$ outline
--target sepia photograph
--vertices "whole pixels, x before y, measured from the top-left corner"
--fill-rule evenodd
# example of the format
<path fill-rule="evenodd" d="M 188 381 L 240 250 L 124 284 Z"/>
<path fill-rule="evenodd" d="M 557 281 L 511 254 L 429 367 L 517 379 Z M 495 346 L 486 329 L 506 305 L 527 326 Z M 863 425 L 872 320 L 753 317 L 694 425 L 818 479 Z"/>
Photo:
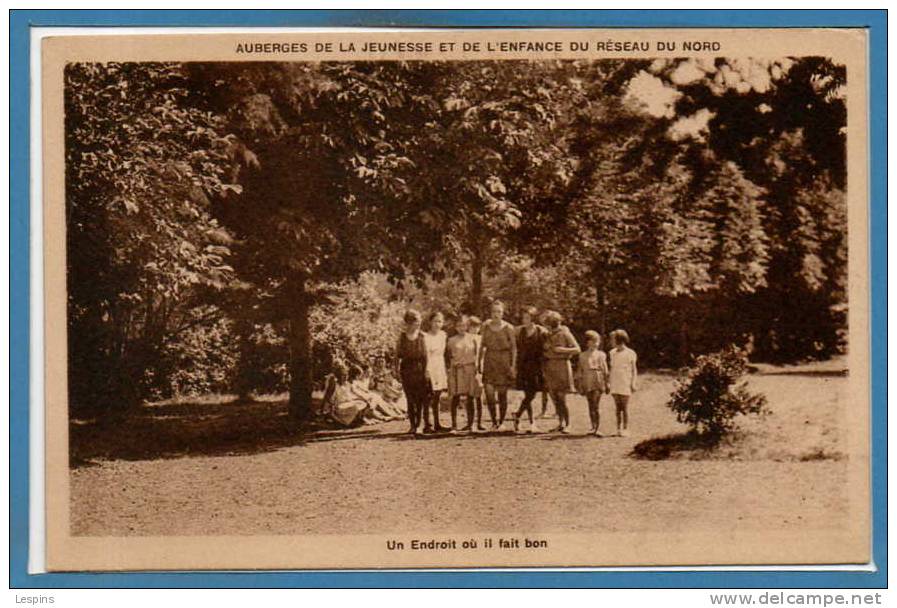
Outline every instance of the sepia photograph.
<path fill-rule="evenodd" d="M 707 42 L 658 55 L 636 43 L 630 57 L 606 40 L 562 47 L 604 56 L 552 56 L 552 49 L 508 47 L 533 58 L 298 60 L 298 43 L 267 47 L 235 36 L 235 60 L 148 60 L 64 59 L 55 73 L 62 113 L 53 105 L 59 163 L 56 237 L 58 275 L 49 270 L 64 316 L 55 327 L 59 398 L 48 401 L 48 450 L 59 450 L 61 468 L 48 467 L 48 500 L 61 518 L 51 529 L 49 563 L 61 569 L 204 567 L 422 567 L 788 564 L 863 564 L 869 560 L 869 465 L 865 269 L 851 273 L 849 261 L 865 244 L 865 194 L 847 196 L 866 176 L 848 171 L 848 101 L 865 83 L 836 50 L 829 54 L 731 52 Z M 398 50 L 369 40 L 373 52 L 424 52 L 423 37 Z"/>

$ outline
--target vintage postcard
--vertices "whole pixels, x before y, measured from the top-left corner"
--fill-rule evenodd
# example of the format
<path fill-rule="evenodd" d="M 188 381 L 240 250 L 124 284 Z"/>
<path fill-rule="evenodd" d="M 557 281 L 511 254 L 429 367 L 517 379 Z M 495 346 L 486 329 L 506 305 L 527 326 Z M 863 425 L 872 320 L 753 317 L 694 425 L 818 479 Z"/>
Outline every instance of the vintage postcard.
<path fill-rule="evenodd" d="M 47 36 L 41 47 L 46 375 L 46 553 L 48 570 L 523 568 L 532 567 L 854 565 L 871 561 L 867 93 L 867 33 L 859 29 L 646 29 L 295 31 Z"/>

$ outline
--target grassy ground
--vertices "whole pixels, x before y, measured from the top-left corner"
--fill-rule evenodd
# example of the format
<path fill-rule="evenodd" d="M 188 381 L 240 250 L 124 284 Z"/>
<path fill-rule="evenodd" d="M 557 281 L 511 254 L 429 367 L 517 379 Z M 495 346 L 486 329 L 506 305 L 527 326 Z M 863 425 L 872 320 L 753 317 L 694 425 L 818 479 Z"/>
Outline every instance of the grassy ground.
<path fill-rule="evenodd" d="M 752 388 L 766 393 L 772 414 L 763 421 L 746 421 L 739 439 L 712 452 L 683 438 L 684 429 L 664 405 L 674 385 L 670 375 L 645 374 L 632 405 L 631 438 L 584 437 L 589 423 L 584 398 L 571 397 L 572 435 L 490 433 L 413 439 L 404 434 L 405 421 L 341 431 L 295 432 L 288 429 L 285 402 L 245 403 L 220 401 L 147 406 L 114 431 L 89 424 L 72 424 L 72 533 L 84 535 L 157 535 L 367 533 L 406 531 L 470 532 L 477 531 L 683 531 L 694 525 L 740 530 L 829 527 L 847 518 L 847 451 L 841 394 L 846 380 L 832 371 L 767 370 L 750 378 Z M 602 401 L 602 428 L 612 429 L 611 399 Z"/>

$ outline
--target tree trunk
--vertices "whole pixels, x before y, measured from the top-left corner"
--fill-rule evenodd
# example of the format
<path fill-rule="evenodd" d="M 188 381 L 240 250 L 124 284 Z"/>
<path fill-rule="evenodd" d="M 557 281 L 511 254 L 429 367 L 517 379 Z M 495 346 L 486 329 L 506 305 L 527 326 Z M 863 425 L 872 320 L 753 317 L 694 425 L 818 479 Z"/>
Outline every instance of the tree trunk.
<path fill-rule="evenodd" d="M 683 313 L 683 317 L 680 322 L 679 332 L 680 334 L 680 344 L 679 363 L 680 367 L 686 367 L 689 363 L 689 357 L 690 351 L 689 346 L 688 325 Z"/>
<path fill-rule="evenodd" d="M 606 338 L 607 332 L 606 322 L 607 312 L 607 299 L 605 283 L 603 279 L 603 273 L 596 273 L 596 300 L 598 315 L 598 330 L 602 337 L 602 338 Z"/>
<path fill-rule="evenodd" d="M 312 373 L 311 338 L 309 324 L 310 299 L 306 291 L 306 279 L 302 277 L 294 277 L 288 284 L 288 299 L 290 327 L 289 332 L 290 360 L 289 364 L 290 381 L 289 411 L 292 418 L 299 423 L 306 421 L 311 417 Z"/>
<path fill-rule="evenodd" d="M 471 269 L 472 279 L 471 300 L 472 314 L 483 316 L 483 278 L 484 264 L 482 251 L 480 247 L 476 247 L 473 251 L 472 267 Z"/>
<path fill-rule="evenodd" d="M 252 359 L 253 347 L 251 338 L 254 326 L 252 322 L 241 316 L 235 324 L 235 330 L 237 334 L 238 346 L 238 362 L 237 375 L 235 383 L 235 387 L 239 401 L 250 401 L 253 385 L 252 377 L 254 372 Z"/>

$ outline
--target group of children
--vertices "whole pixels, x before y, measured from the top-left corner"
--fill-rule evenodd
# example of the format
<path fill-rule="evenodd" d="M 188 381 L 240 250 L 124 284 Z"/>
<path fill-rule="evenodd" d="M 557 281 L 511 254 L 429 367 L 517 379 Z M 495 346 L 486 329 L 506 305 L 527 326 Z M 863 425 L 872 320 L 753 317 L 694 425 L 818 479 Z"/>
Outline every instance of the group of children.
<path fill-rule="evenodd" d="M 400 406 L 401 388 L 395 386 L 394 381 L 372 377 L 369 372 L 356 365 L 350 368 L 344 364 L 336 363 L 331 374 L 325 378 L 319 396 L 319 408 L 315 415 L 344 427 L 352 427 L 357 425 L 391 421 L 406 418 L 404 409 Z"/>
<path fill-rule="evenodd" d="M 405 326 L 397 342 L 397 371 L 405 393 L 411 433 L 458 432 L 458 411 L 463 398 L 466 412 L 466 424 L 460 431 L 486 430 L 482 425 L 483 393 L 494 431 L 503 428 L 508 412 L 508 389 L 515 387 L 523 391 L 524 397 L 512 420 L 515 432 L 519 431 L 522 415 L 527 414 L 530 432 L 539 432 L 532 405 L 537 394 L 542 391 L 544 416 L 548 395 L 555 404 L 558 423 L 550 432 L 568 433 L 570 419 L 566 396 L 574 390 L 585 396 L 588 403 L 592 434 L 601 438 L 599 403 L 603 394 L 612 394 L 616 411 L 616 436 L 627 436 L 629 425 L 629 398 L 636 389 L 637 355 L 628 345 L 630 339 L 624 329 L 611 332 L 612 347 L 609 356 L 601 349 L 601 336 L 595 331 L 586 331 L 586 349 L 582 350 L 570 330 L 563 324 L 561 314 L 547 310 L 542 317 L 544 325 L 536 324 L 537 310 L 531 307 L 523 310 L 521 326 L 516 328 L 504 319 L 505 306 L 497 300 L 490 307 L 490 317 L 484 324 L 475 316 L 462 316 L 454 323 L 455 332 L 449 339 L 443 329 L 445 322 L 442 312 L 434 312 L 427 316 L 425 329 L 419 312 L 410 309 L 404 316 Z M 440 425 L 439 402 L 446 391 L 451 399 L 451 429 Z M 576 358 L 575 373 L 572 362 Z"/>

